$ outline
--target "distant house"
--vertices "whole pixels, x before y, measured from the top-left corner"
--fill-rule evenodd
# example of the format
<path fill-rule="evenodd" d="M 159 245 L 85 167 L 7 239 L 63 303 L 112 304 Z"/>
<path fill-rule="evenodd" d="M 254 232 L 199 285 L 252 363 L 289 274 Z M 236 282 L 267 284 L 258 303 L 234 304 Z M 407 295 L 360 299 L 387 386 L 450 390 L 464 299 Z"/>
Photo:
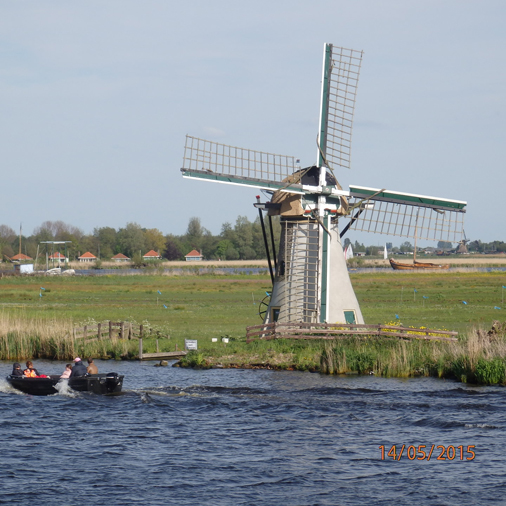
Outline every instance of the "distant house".
<path fill-rule="evenodd" d="M 97 257 L 90 252 L 87 252 L 77 258 L 81 262 L 89 262 L 96 261 L 97 259 Z"/>
<path fill-rule="evenodd" d="M 153 250 L 152 250 L 143 255 L 143 259 L 148 260 L 155 260 L 163 258 L 161 256 L 161 255 Z"/>
<path fill-rule="evenodd" d="M 112 260 L 120 262 L 123 261 L 129 261 L 130 259 L 130 258 L 121 253 L 119 253 L 115 255 L 110 259 Z"/>
<path fill-rule="evenodd" d="M 54 254 L 49 255 L 49 260 L 52 260 L 60 262 L 65 262 L 69 260 L 63 255 L 59 252 L 55 252 Z"/>
<path fill-rule="evenodd" d="M 32 258 L 24 254 L 20 253 L 15 255 L 11 258 L 11 260 L 18 261 L 26 261 L 33 260 Z"/>
<path fill-rule="evenodd" d="M 185 260 L 188 261 L 202 261 L 203 259 L 203 255 L 196 250 L 194 249 L 186 255 L 185 256 Z"/>

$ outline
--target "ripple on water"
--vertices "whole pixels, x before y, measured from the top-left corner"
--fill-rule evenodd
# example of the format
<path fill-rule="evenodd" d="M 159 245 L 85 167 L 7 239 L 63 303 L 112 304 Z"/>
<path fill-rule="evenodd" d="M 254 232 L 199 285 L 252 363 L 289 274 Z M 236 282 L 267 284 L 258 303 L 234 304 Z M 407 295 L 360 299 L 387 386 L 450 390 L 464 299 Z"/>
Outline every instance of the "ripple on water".
<path fill-rule="evenodd" d="M 141 504 L 307 505 L 364 504 L 485 504 L 502 501 L 505 485 L 500 481 L 506 472 L 502 449 L 506 440 L 503 415 L 504 388 L 475 388 L 428 378 L 401 380 L 366 377 L 343 378 L 295 372 L 222 370 L 196 371 L 122 362 L 98 364 L 101 369 L 117 370 L 126 377 L 123 395 L 111 397 L 66 393 L 41 399 L 16 392 L 4 381 L 0 381 L 2 464 L 0 468 L 0 492 L 3 501 L 16 505 L 33 495 L 40 504 L 72 504 L 76 493 L 98 505 Z M 379 447 L 404 444 L 477 445 L 475 461 L 436 462 L 381 459 Z M 49 362 L 40 366 L 46 372 L 60 371 L 62 364 Z M 12 364 L 4 364 L 6 376 Z"/>

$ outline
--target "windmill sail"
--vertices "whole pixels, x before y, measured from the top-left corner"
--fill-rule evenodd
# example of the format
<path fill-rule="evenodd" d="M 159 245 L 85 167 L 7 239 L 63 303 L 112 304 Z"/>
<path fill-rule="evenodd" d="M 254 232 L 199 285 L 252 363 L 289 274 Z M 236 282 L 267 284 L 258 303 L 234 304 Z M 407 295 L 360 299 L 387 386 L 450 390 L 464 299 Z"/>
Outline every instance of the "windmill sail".
<path fill-rule="evenodd" d="M 320 125 L 318 159 L 320 167 L 326 166 L 332 169 L 337 166 L 349 168 L 351 160 L 351 148 L 352 128 L 358 83 L 363 53 L 357 50 L 335 47 L 330 44 L 325 44 L 322 83 L 322 98 L 320 110 Z"/>
<path fill-rule="evenodd" d="M 201 139 L 187 135 L 184 154 L 182 173 L 184 177 L 259 188 L 303 193 L 302 185 L 296 183 L 288 184 L 282 182 L 300 169 L 294 156 L 286 156 L 236 147 Z"/>
<path fill-rule="evenodd" d="M 466 202 L 441 198 L 369 188 L 350 185 L 350 192 L 350 227 L 354 230 L 388 235 L 437 241 L 456 242 L 462 237 L 463 231 Z"/>
<path fill-rule="evenodd" d="M 280 216 L 281 233 L 275 273 L 271 270 L 273 285 L 268 308 L 265 312 L 265 322 L 322 322 L 363 323 L 363 318 L 349 276 L 345 260 L 352 257 L 351 244 L 345 255 L 340 238 L 350 229 L 392 235 L 458 242 L 462 232 L 466 202 L 355 186 L 346 191 L 340 187 L 333 169 L 350 167 L 352 128 L 358 83 L 363 53 L 355 50 L 335 47 L 331 44 L 324 44 L 324 51 L 316 163 L 301 168 L 296 157 L 245 149 L 205 140 L 187 135 L 183 162 L 182 175 L 187 178 L 270 190 L 273 195 L 269 202 L 261 203 L 259 196 L 255 205 L 261 212 Z M 345 225 L 341 232 L 338 227 L 341 223 Z M 264 240 L 268 249 L 267 239 L 264 232 Z"/>

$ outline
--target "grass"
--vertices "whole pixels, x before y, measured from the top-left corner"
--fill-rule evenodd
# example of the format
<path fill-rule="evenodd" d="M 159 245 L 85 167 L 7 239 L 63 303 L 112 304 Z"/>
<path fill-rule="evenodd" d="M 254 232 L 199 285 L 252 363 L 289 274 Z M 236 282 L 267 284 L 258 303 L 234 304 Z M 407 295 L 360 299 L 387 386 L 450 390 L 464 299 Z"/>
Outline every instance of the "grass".
<path fill-rule="evenodd" d="M 186 363 L 203 367 L 211 365 L 265 367 L 334 372 L 372 372 L 382 375 L 440 374 L 470 381 L 486 382 L 501 376 L 505 355 L 501 340 L 490 344 L 482 338 L 475 354 L 464 348 L 476 342 L 473 332 L 480 336 L 481 328 L 489 329 L 494 320 L 505 320 L 501 286 L 506 286 L 506 274 L 501 272 L 393 272 L 353 273 L 351 277 L 367 323 L 401 323 L 406 326 L 434 328 L 459 331 L 461 338 L 456 349 L 445 343 L 404 342 L 395 340 L 368 341 L 360 340 L 339 341 L 331 345 L 320 342 L 279 341 L 244 343 L 245 327 L 259 323 L 258 303 L 272 286 L 267 275 L 192 275 L 170 276 L 162 275 L 48 277 L 7 277 L 0 279 L 0 359 L 48 358 L 69 359 L 74 353 L 113 358 L 134 358 L 138 352 L 138 341 L 90 343 L 84 347 L 81 343 L 65 341 L 73 326 L 108 320 L 144 323 L 171 337 L 159 341 L 161 352 L 184 348 L 184 339 L 198 339 L 199 351 L 188 355 Z M 155 340 L 146 340 L 144 352 L 155 352 Z M 228 345 L 220 341 L 225 336 L 230 338 Z"/>

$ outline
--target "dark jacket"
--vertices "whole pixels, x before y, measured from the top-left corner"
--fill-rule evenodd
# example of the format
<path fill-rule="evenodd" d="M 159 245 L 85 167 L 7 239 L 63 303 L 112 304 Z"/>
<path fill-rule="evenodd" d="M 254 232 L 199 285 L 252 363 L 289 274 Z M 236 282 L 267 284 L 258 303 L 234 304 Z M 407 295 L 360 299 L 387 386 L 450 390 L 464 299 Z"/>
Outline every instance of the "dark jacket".
<path fill-rule="evenodd" d="M 12 370 L 11 376 L 24 376 L 24 374 L 19 363 L 15 363 L 13 366 L 13 372 Z"/>
<path fill-rule="evenodd" d="M 87 369 L 83 362 L 81 361 L 77 361 L 72 368 L 71 375 L 70 373 L 70 378 L 84 376 L 87 374 Z"/>

